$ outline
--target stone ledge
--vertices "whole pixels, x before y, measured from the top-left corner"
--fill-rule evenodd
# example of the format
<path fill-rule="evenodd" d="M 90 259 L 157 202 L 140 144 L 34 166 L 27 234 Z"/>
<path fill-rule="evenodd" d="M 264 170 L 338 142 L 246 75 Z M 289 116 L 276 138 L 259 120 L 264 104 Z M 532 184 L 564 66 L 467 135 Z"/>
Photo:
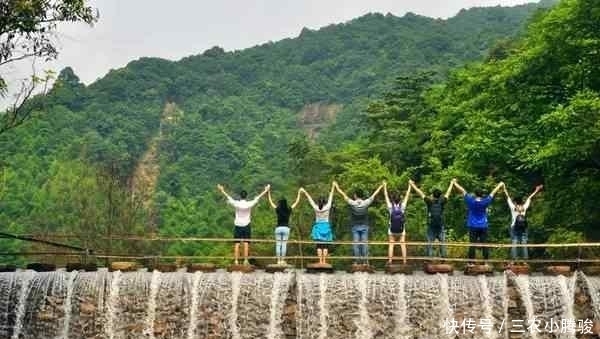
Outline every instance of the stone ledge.
<path fill-rule="evenodd" d="M 554 275 L 563 275 L 570 276 L 573 272 L 571 271 L 571 267 L 566 265 L 557 265 L 555 266 L 547 266 L 546 269 L 546 273 Z"/>
<path fill-rule="evenodd" d="M 306 272 L 309 273 L 333 273 L 334 271 L 333 266 L 329 264 L 325 264 L 313 263 L 312 264 L 308 264 L 306 267 Z"/>
<path fill-rule="evenodd" d="M 136 271 L 138 268 L 138 264 L 135 262 L 122 261 L 124 262 L 112 262 L 109 267 L 109 271 L 114 272 L 112 271 L 131 272 Z"/>
<path fill-rule="evenodd" d="M 350 268 L 348 270 L 349 273 L 363 272 L 370 273 L 374 273 L 375 271 L 375 269 L 371 266 L 367 264 L 352 264 Z"/>
<path fill-rule="evenodd" d="M 84 263 L 67 263 L 65 268 L 67 272 L 78 271 L 84 271 L 93 272 L 98 270 L 97 265 L 94 263 L 82 264 Z"/>
<path fill-rule="evenodd" d="M 493 274 L 493 267 L 489 265 L 485 264 L 483 265 L 467 265 L 464 270 L 464 274 L 467 275 L 480 275 L 484 274 L 485 275 L 489 275 Z"/>
<path fill-rule="evenodd" d="M 525 265 L 506 265 L 505 268 L 506 271 L 510 271 L 515 274 L 520 275 L 528 275 L 530 271 L 530 269 L 529 265 Z"/>
<path fill-rule="evenodd" d="M 430 274 L 442 273 L 453 274 L 454 268 L 452 265 L 448 264 L 434 264 L 428 263 L 424 265 L 424 272 Z"/>
<path fill-rule="evenodd" d="M 290 265 L 286 264 L 270 264 L 265 267 L 265 271 L 268 273 L 283 272 L 287 269 L 294 268 Z"/>
<path fill-rule="evenodd" d="M 52 264 L 44 263 L 29 263 L 31 264 L 27 264 L 26 269 L 35 270 L 33 271 L 40 272 L 48 272 L 56 270 L 56 265 Z"/>
<path fill-rule="evenodd" d="M 193 273 L 194 272 L 199 271 L 207 273 L 211 273 L 216 271 L 216 265 L 211 263 L 191 263 L 187 265 L 187 272 Z"/>
<path fill-rule="evenodd" d="M 175 264 L 167 263 L 161 263 L 163 264 L 158 264 L 155 269 L 161 272 L 167 273 L 170 272 L 176 272 L 178 268 L 179 267 Z"/>
<path fill-rule="evenodd" d="M 0 265 L 0 272 L 15 272 L 17 268 L 15 265 Z"/>
<path fill-rule="evenodd" d="M 407 264 L 389 264 L 391 265 L 386 265 L 385 270 L 386 273 L 391 274 L 413 274 L 414 269 L 413 268 L 413 267 Z"/>
<path fill-rule="evenodd" d="M 232 264 L 234 265 L 230 265 L 227 269 L 228 272 L 235 272 L 250 273 L 255 271 L 255 267 L 251 265 L 240 265 Z"/>

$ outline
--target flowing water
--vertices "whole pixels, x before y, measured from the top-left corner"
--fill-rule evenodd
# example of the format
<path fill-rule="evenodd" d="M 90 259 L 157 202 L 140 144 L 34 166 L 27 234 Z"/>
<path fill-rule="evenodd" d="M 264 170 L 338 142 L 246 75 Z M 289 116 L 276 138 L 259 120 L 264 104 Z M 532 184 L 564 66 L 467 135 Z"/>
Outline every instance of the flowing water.
<path fill-rule="evenodd" d="M 112 272 L 63 272 L 35 273 L 31 271 L 0 273 L 0 338 L 112 339 L 249 338 L 283 339 L 294 338 L 318 339 L 333 338 L 382 339 L 480 338 L 495 339 L 521 338 L 552 339 L 579 339 L 585 319 L 589 325 L 600 318 L 600 279 L 579 273 L 572 277 L 554 276 L 516 276 L 508 273 L 491 276 L 407 275 L 357 274 L 307 274 L 299 271 L 287 273 L 167 273 L 138 271 L 130 273 Z"/>

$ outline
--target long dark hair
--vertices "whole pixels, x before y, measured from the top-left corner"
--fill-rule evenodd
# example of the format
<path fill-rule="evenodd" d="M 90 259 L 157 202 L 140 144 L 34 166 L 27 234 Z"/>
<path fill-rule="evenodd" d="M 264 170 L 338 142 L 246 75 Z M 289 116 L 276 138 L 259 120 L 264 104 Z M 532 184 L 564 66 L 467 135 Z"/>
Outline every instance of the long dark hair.
<path fill-rule="evenodd" d="M 317 204 L 320 210 L 321 209 L 322 209 L 324 205 L 325 205 L 327 201 L 324 199 L 326 198 L 320 197 L 317 202 Z"/>
<path fill-rule="evenodd" d="M 291 208 L 288 206 L 287 201 L 285 198 L 281 198 L 283 199 L 278 200 L 276 211 L 279 214 L 288 215 L 288 217 L 291 213 Z"/>

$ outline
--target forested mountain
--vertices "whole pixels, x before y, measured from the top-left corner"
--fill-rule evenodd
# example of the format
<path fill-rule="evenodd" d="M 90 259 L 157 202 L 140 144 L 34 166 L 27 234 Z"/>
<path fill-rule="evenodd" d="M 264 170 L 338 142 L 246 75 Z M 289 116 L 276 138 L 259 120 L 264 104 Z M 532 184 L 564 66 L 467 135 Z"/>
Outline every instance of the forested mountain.
<path fill-rule="evenodd" d="M 229 252 L 229 245 L 203 246 L 192 243 L 170 243 L 159 247 L 143 243 L 107 242 L 98 237 L 110 234 L 145 234 L 152 232 L 175 236 L 230 237 L 233 213 L 213 189 L 221 182 L 233 193 L 243 188 L 255 193 L 271 182 L 275 196 L 286 195 L 290 200 L 300 184 L 315 194 L 324 193 L 334 177 L 345 188 L 374 189 L 384 178 L 401 190 L 410 176 L 428 188 L 448 183 L 454 175 L 469 187 L 504 180 L 519 193 L 544 180 L 548 192 L 535 203 L 533 241 L 546 241 L 551 235 L 550 228 L 561 225 L 571 237 L 595 236 L 587 230 L 596 216 L 586 212 L 582 192 L 598 194 L 597 134 L 582 134 L 577 128 L 581 118 L 571 110 L 593 108 L 597 99 L 596 33 L 594 29 L 595 11 L 577 12 L 585 6 L 599 7 L 591 1 L 566 0 L 550 11 L 540 10 L 553 2 L 512 7 L 473 8 L 444 21 L 410 14 L 403 16 L 369 14 L 352 21 L 315 30 L 303 29 L 298 37 L 229 53 L 218 47 L 176 62 L 152 58 L 139 59 L 88 86 L 83 86 L 69 67 L 61 72 L 53 90 L 46 97 L 33 99 L 39 109 L 34 120 L 1 136 L 3 179 L 0 194 L 0 223 L 9 231 L 19 233 L 67 233 L 97 249 L 115 252 L 148 252 L 178 255 L 221 255 Z M 254 214 L 254 237 L 271 238 L 275 214 L 263 203 Z M 414 198 L 409 211 L 409 228 L 413 230 L 412 239 L 423 239 L 423 205 Z M 458 199 L 449 212 L 453 239 L 464 239 L 463 210 Z M 295 238 L 307 238 L 312 218 L 310 210 L 294 212 Z M 508 219 L 504 204 L 496 203 L 494 240 L 504 241 Z M 334 218 L 338 238 L 348 237 L 341 203 Z M 383 212 L 374 210 L 379 221 L 374 238 L 385 238 Z M 25 245 L 4 240 L 0 246 L 17 249 Z M 271 254 L 271 246 L 264 245 L 254 253 Z M 581 175 L 569 181 L 564 173 L 573 173 L 575 167 Z M 562 214 L 565 205 L 573 214 Z"/>

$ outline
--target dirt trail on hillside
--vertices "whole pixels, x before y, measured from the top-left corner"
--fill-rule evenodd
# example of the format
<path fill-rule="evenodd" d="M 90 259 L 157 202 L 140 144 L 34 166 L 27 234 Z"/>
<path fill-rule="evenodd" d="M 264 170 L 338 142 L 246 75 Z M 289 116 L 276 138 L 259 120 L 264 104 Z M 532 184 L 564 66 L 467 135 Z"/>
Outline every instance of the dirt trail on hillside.
<path fill-rule="evenodd" d="M 159 148 L 163 133 L 162 129 L 165 124 L 171 124 L 176 122 L 177 111 L 177 106 L 173 103 L 167 103 L 164 108 L 161 118 L 160 127 L 156 134 L 152 137 L 147 146 L 147 150 L 142 156 L 135 169 L 131 183 L 132 198 L 137 199 L 141 199 L 144 209 L 148 211 L 150 216 L 150 228 L 155 229 L 157 212 L 154 205 L 154 197 L 160 173 L 159 154 Z"/>

